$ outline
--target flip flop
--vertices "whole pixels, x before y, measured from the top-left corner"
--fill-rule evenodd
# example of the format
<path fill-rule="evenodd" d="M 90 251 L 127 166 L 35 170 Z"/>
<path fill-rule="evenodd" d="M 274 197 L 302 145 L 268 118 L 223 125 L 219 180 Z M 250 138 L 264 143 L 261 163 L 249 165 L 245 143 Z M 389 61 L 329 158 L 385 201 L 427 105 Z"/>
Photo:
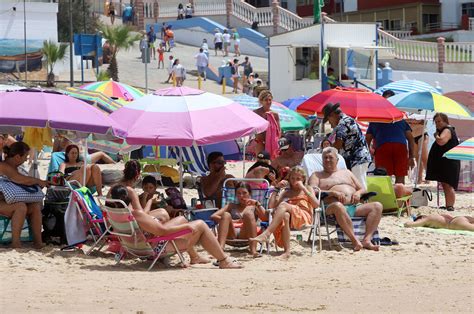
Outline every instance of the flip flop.
<path fill-rule="evenodd" d="M 218 267 L 220 266 L 220 263 L 217 259 L 216 261 L 212 263 L 212 265 Z M 235 259 L 232 259 L 232 262 L 236 263 L 238 262 L 237 259 L 233 258 Z"/>
<path fill-rule="evenodd" d="M 399 245 L 399 242 L 394 240 L 393 241 L 389 238 L 387 237 L 383 237 L 385 238 L 380 239 L 380 245 L 382 246 L 386 246 Z"/>

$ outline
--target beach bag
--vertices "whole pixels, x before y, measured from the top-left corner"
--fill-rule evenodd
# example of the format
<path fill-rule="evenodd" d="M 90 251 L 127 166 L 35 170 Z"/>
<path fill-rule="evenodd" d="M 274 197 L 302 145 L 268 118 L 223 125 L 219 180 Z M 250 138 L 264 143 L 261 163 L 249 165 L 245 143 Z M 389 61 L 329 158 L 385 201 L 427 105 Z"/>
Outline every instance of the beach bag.
<path fill-rule="evenodd" d="M 51 185 L 58 186 L 64 186 L 65 184 L 65 180 L 64 175 L 62 172 L 58 171 L 54 171 L 49 173 L 48 172 L 47 178 Z"/>
<path fill-rule="evenodd" d="M 411 207 L 415 207 L 428 206 L 428 202 L 433 200 L 432 199 L 432 193 L 430 190 L 424 189 L 414 189 L 412 194 L 412 198 L 410 200 L 410 205 Z"/>
<path fill-rule="evenodd" d="M 20 202 L 29 203 L 42 202 L 45 195 L 43 193 L 41 188 L 37 185 L 28 186 L 26 185 L 17 184 L 9 180 L 4 178 L 0 178 L 0 191 L 3 195 L 6 203 L 9 204 Z"/>
<path fill-rule="evenodd" d="M 184 199 L 181 195 L 179 191 L 176 187 L 170 187 L 165 190 L 166 193 L 168 197 L 168 204 L 174 208 L 177 209 L 187 209 L 187 207 Z"/>
<path fill-rule="evenodd" d="M 44 242 L 48 243 L 63 244 L 67 244 L 67 239 L 66 235 L 65 228 L 64 216 L 69 203 L 68 201 L 64 202 L 55 202 L 45 201 L 44 206 L 42 212 L 42 222 L 43 228 L 42 237 Z"/>

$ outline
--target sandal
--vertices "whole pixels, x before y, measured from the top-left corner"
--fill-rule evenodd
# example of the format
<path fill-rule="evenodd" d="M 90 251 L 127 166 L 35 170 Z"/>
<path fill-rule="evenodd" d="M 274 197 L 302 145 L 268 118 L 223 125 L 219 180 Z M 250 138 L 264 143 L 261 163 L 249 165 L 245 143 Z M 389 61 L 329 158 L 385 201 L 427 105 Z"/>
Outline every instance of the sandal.
<path fill-rule="evenodd" d="M 236 261 L 231 259 L 230 257 L 227 257 L 219 261 L 219 268 L 222 269 L 239 269 L 243 268 L 243 265 L 242 265 Z"/>
<path fill-rule="evenodd" d="M 454 207 L 452 206 L 447 206 L 446 209 L 448 211 L 454 211 Z"/>

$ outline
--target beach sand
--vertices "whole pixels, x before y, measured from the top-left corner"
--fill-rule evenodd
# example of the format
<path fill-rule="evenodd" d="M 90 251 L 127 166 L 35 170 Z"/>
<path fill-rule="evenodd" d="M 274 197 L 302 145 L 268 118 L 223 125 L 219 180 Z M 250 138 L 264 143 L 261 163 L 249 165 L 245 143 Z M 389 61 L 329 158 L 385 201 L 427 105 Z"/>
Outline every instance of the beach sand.
<path fill-rule="evenodd" d="M 99 252 L 87 257 L 81 250 L 69 252 L 60 251 L 59 247 L 49 246 L 40 251 L 31 250 L 27 243 L 23 249 L 15 250 L 0 247 L 0 313 L 45 312 L 125 312 L 157 313 L 190 312 L 257 313 L 266 312 L 411 312 L 473 312 L 474 235 L 445 234 L 427 229 L 407 229 L 402 226 L 408 217 L 384 216 L 379 227 L 379 233 L 401 243 L 396 246 L 381 247 L 379 252 L 366 251 L 354 252 L 348 248 L 328 250 L 327 244 L 320 253 L 310 254 L 311 248 L 306 242 L 298 243 L 295 234 L 302 234 L 305 240 L 309 231 L 292 232 L 292 257 L 287 261 L 280 260 L 274 250 L 268 255 L 255 259 L 249 257 L 245 249 L 233 249 L 227 246 L 227 251 L 246 267 L 241 270 L 220 270 L 210 264 L 195 266 L 184 269 L 177 265 L 177 258 L 172 256 L 170 268 L 159 264 L 150 272 L 146 271 L 150 262 L 128 259 L 116 267 L 112 253 Z M 473 215 L 474 199 L 471 193 L 459 193 L 454 214 Z M 228 163 L 227 170 L 237 176 L 242 175 L 242 164 Z M 426 207 L 412 210 L 415 213 L 434 213 L 442 210 Z M 185 190 L 187 201 L 198 194 L 193 190 Z M 41 173 L 45 171 L 46 161 L 41 161 Z M 123 163 L 112 167 L 121 168 Z"/>

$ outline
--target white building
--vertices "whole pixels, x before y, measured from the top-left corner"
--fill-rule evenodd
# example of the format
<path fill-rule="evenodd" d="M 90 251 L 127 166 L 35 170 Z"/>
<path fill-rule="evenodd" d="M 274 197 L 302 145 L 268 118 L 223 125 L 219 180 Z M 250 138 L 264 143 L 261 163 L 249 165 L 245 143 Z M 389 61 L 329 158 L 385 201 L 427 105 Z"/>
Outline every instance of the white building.
<path fill-rule="evenodd" d="M 2 0 L 0 3 L 0 39 L 24 39 L 24 17 L 26 14 L 26 40 L 51 40 L 54 42 L 58 42 L 58 27 L 57 22 L 58 4 L 55 3 L 25 1 L 26 13 L 25 14 L 23 1 L 14 1 Z"/>
<path fill-rule="evenodd" d="M 474 0 L 438 0 L 441 4 L 441 21 L 443 25 L 446 28 L 454 26 L 457 26 L 461 24 L 461 18 L 463 14 L 465 14 L 471 17 L 474 17 Z"/>
<path fill-rule="evenodd" d="M 353 81 L 354 77 L 360 82 L 372 88 L 376 88 L 376 69 L 378 54 L 383 52 L 386 48 L 377 46 L 377 28 L 375 23 L 331 23 L 331 24 L 317 25 L 269 37 L 269 81 L 272 92 L 276 100 L 282 100 L 302 95 L 311 96 L 327 88 L 326 73 L 329 68 L 334 70 L 334 77 L 346 86 L 350 86 Z M 326 68 L 320 66 L 324 57 L 326 48 L 330 56 Z"/>

